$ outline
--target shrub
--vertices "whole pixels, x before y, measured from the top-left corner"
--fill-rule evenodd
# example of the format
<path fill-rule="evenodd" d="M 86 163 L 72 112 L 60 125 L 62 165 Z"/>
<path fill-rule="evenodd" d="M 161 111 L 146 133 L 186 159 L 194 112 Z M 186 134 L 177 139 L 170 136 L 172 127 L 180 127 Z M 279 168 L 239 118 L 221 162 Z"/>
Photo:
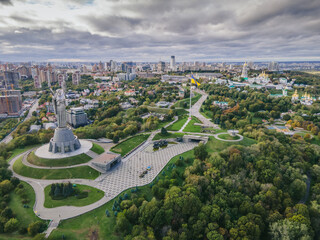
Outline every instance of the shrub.
<path fill-rule="evenodd" d="M 82 199 L 88 197 L 88 192 L 81 192 L 80 194 L 76 195 L 77 200 L 78 199 Z"/>

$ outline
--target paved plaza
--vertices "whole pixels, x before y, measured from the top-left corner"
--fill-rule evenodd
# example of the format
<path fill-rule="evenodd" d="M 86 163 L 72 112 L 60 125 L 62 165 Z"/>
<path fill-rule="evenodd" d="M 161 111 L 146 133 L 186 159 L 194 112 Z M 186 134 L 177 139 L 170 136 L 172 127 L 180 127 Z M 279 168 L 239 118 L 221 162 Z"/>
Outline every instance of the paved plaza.
<path fill-rule="evenodd" d="M 182 143 L 169 145 L 167 148 L 161 149 L 152 153 L 147 150 L 148 144 L 145 148 L 129 158 L 124 160 L 121 164 L 110 172 L 107 173 L 100 176 L 97 180 L 98 181 L 97 188 L 102 189 L 106 194 L 107 198 L 112 199 L 124 190 L 132 187 L 145 185 L 151 182 L 161 171 L 170 160 L 173 157 L 182 153 L 190 150 L 199 144 L 191 141 L 187 143 Z M 151 170 L 142 178 L 138 177 L 142 172 L 148 168 L 146 167 L 151 167 Z"/>

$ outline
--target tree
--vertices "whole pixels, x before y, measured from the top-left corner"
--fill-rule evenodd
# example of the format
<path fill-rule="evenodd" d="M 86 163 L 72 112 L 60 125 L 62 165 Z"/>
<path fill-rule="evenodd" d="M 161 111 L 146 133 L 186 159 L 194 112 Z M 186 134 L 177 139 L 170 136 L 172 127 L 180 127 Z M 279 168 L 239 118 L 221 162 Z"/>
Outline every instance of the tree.
<path fill-rule="evenodd" d="M 30 223 L 28 227 L 28 231 L 29 235 L 33 236 L 44 231 L 46 227 L 46 226 L 43 222 L 39 221 L 35 221 L 37 222 Z"/>
<path fill-rule="evenodd" d="M 117 135 L 113 137 L 113 143 L 118 143 L 119 141 L 119 137 Z"/>
<path fill-rule="evenodd" d="M 288 121 L 292 118 L 291 117 L 289 114 L 285 114 L 283 117 L 283 120 Z"/>
<path fill-rule="evenodd" d="M 307 225 L 296 222 L 291 221 L 287 219 L 285 219 L 271 224 L 270 229 L 270 235 L 273 237 L 271 238 L 276 240 L 289 239 L 297 239 L 310 240 L 312 239 L 310 235 L 309 234 L 310 232 L 307 226 Z"/>
<path fill-rule="evenodd" d="M 4 219 L 9 219 L 13 217 L 13 213 L 11 209 L 12 208 L 6 207 L 1 213 L 1 217 L 6 218 Z"/>
<path fill-rule="evenodd" d="M 208 152 L 206 146 L 202 143 L 200 143 L 199 146 L 195 147 L 194 149 L 194 153 L 195 157 L 201 160 L 202 161 L 203 161 L 207 158 L 208 154 Z"/>
<path fill-rule="evenodd" d="M 6 179 L 7 180 L 2 181 L 0 184 L 0 192 L 3 196 L 4 195 L 8 193 L 13 189 L 13 185 L 10 181 Z"/>
<path fill-rule="evenodd" d="M 167 130 L 163 127 L 161 129 L 161 135 L 165 136 L 166 135 L 168 134 Z"/>
<path fill-rule="evenodd" d="M 300 200 L 305 194 L 306 190 L 307 187 L 305 182 L 299 179 L 295 179 L 290 185 L 289 190 L 290 195 L 296 200 Z"/>
<path fill-rule="evenodd" d="M 307 142 L 310 142 L 312 138 L 310 134 L 308 133 L 304 136 L 304 140 Z"/>
<path fill-rule="evenodd" d="M 4 227 L 4 231 L 9 233 L 12 232 L 17 231 L 19 227 L 19 221 L 17 219 L 13 218 L 12 218 L 10 219 L 9 220 L 9 221 L 5 223 Z"/>
<path fill-rule="evenodd" d="M 116 224 L 115 227 L 115 231 L 124 235 L 128 234 L 130 230 L 130 223 L 124 215 L 123 213 L 119 213 L 117 216 Z"/>

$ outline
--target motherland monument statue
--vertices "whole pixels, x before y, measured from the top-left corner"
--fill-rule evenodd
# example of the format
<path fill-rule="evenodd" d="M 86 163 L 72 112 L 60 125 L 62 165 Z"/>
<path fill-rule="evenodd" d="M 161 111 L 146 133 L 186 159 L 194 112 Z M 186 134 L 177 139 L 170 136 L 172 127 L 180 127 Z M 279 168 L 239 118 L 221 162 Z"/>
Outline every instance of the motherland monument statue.
<path fill-rule="evenodd" d="M 49 152 L 56 153 L 65 153 L 72 152 L 80 148 L 81 146 L 80 142 L 77 137 L 73 133 L 71 129 L 67 127 L 66 118 L 66 100 L 65 96 L 66 86 L 65 80 L 62 84 L 63 89 L 58 89 L 53 95 L 53 100 L 54 112 L 56 116 L 58 126 L 55 130 L 54 137 L 50 140 L 49 147 Z"/>

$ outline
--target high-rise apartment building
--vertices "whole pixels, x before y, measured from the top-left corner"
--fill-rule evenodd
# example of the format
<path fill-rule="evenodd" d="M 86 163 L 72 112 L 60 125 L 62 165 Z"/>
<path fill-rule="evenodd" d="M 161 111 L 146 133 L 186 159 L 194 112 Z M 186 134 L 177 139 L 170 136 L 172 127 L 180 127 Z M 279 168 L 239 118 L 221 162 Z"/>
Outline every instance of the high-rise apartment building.
<path fill-rule="evenodd" d="M 157 72 L 164 72 L 165 70 L 165 62 L 159 61 L 157 68 Z"/>
<path fill-rule="evenodd" d="M 77 71 L 73 73 L 72 76 L 72 83 L 75 85 L 79 85 L 81 81 L 81 76 L 79 71 Z"/>
<path fill-rule="evenodd" d="M 22 98 L 20 90 L 1 90 L 0 93 L 0 114 L 6 114 L 10 116 L 19 115 L 21 114 L 22 106 Z"/>
<path fill-rule="evenodd" d="M 20 78 L 20 74 L 17 72 L 9 71 L 5 71 L 1 73 L 0 74 L 0 88 L 4 88 L 10 90 L 8 89 L 13 89 L 18 88 L 18 82 Z"/>
<path fill-rule="evenodd" d="M 171 56 L 170 63 L 170 67 L 171 71 L 176 71 L 176 65 L 175 60 L 175 56 Z"/>

